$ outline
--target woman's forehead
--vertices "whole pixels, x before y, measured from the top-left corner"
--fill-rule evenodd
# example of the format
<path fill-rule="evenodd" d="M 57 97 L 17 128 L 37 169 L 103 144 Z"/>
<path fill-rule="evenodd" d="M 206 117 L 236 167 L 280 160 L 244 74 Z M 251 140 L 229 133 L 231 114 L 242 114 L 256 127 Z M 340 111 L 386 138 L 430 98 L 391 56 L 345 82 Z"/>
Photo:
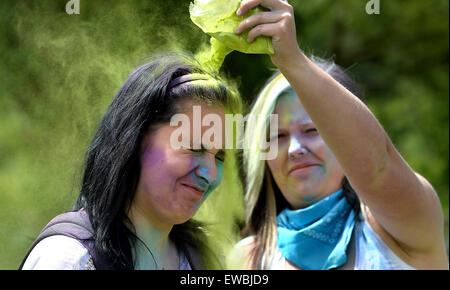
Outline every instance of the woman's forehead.
<path fill-rule="evenodd" d="M 283 94 L 278 98 L 276 106 L 273 114 L 278 114 L 278 119 L 281 126 L 286 125 L 293 123 L 312 123 L 311 119 L 297 96 L 294 94 Z"/>

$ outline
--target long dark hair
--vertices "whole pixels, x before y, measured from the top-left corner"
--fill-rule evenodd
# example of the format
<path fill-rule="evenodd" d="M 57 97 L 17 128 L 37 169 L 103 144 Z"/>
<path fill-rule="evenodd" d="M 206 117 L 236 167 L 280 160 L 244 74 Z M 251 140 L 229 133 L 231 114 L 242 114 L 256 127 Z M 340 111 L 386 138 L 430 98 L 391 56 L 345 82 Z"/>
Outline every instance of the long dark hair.
<path fill-rule="evenodd" d="M 127 215 L 135 194 L 140 174 L 140 148 L 144 135 L 152 125 L 168 122 L 177 109 L 177 103 L 188 97 L 192 97 L 220 104 L 224 107 L 236 109 L 239 105 L 239 99 L 236 93 L 217 76 L 202 70 L 192 57 L 178 54 L 153 56 L 148 63 L 142 65 L 132 72 L 118 92 L 104 115 L 87 152 L 80 194 L 73 209 L 77 210 L 82 208 L 87 212 L 94 230 L 95 246 L 96 250 L 108 256 L 115 269 L 134 269 L 132 246 L 138 239 Z M 218 264 L 206 243 L 206 236 L 202 224 L 191 219 L 185 223 L 174 226 L 169 236 L 179 248 L 186 253 L 193 250 L 198 254 L 204 267 L 211 267 Z M 214 86 L 203 86 L 190 82 L 183 84 L 172 90 L 167 87 L 173 79 L 191 73 L 205 74 L 218 81 Z"/>
<path fill-rule="evenodd" d="M 246 203 L 246 224 L 242 231 L 242 236 L 248 236 L 252 235 L 256 236 L 255 243 L 250 255 L 251 265 L 253 269 L 268 268 L 273 249 L 276 247 L 276 237 L 277 233 L 276 224 L 276 216 L 289 205 L 277 185 L 265 161 L 260 160 L 259 156 L 259 152 L 244 149 L 244 167 L 246 183 L 245 195 Z M 250 114 L 267 116 L 272 113 L 279 97 L 284 94 L 296 94 L 290 85 L 286 80 L 278 71 L 266 84 L 254 103 L 251 110 Z M 347 74 L 344 70 L 333 62 L 316 57 L 311 57 L 312 61 L 347 89 L 364 102 L 364 97 L 361 91 L 357 85 Z M 342 184 L 345 197 L 356 213 L 357 218 L 360 210 L 360 201 L 348 180 L 345 176 Z M 246 128 L 246 140 L 258 143 L 260 138 L 265 138 L 267 129 L 266 122 L 261 122 L 253 128 Z"/>

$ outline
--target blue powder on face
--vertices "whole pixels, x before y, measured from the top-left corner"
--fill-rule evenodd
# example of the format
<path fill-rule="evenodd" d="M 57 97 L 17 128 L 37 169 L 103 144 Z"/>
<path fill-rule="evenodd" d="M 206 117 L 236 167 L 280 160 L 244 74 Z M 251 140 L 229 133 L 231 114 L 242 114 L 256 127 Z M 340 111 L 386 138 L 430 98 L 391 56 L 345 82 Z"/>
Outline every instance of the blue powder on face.
<path fill-rule="evenodd" d="M 217 177 L 213 179 L 208 180 L 208 176 L 209 168 L 205 167 L 200 164 L 201 168 L 200 169 L 203 177 L 207 179 L 210 186 L 196 206 L 196 211 L 200 206 L 214 190 L 215 189 L 219 186 L 222 180 L 223 174 L 223 162 L 220 161 L 216 163 L 217 169 Z M 199 176 L 195 176 L 195 181 L 199 180 Z"/>

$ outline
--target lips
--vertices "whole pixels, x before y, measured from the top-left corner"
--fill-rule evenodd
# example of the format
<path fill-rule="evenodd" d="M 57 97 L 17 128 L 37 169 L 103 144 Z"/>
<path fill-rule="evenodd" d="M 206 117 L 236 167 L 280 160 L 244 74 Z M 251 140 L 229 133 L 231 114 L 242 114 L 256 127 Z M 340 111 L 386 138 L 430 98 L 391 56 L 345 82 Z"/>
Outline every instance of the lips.
<path fill-rule="evenodd" d="M 291 168 L 288 173 L 289 174 L 294 171 L 297 170 L 305 169 L 305 170 L 309 168 L 314 166 L 318 166 L 318 164 L 314 163 L 306 162 L 301 163 L 297 164 L 292 167 Z"/>
<path fill-rule="evenodd" d="M 182 183 L 183 187 L 184 186 L 193 192 L 199 195 L 199 196 L 203 196 L 203 194 L 207 191 L 197 186 L 190 184 Z"/>

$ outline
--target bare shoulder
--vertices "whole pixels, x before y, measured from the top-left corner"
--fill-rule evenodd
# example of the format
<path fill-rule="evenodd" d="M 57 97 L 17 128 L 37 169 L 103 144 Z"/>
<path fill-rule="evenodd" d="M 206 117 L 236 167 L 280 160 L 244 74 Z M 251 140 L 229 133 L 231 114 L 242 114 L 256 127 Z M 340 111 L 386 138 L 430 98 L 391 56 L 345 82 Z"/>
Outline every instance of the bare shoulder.
<path fill-rule="evenodd" d="M 250 256 L 253 249 L 256 243 L 256 236 L 248 236 L 237 243 L 231 250 L 227 258 L 227 268 L 231 270 L 246 270 L 250 269 Z"/>

